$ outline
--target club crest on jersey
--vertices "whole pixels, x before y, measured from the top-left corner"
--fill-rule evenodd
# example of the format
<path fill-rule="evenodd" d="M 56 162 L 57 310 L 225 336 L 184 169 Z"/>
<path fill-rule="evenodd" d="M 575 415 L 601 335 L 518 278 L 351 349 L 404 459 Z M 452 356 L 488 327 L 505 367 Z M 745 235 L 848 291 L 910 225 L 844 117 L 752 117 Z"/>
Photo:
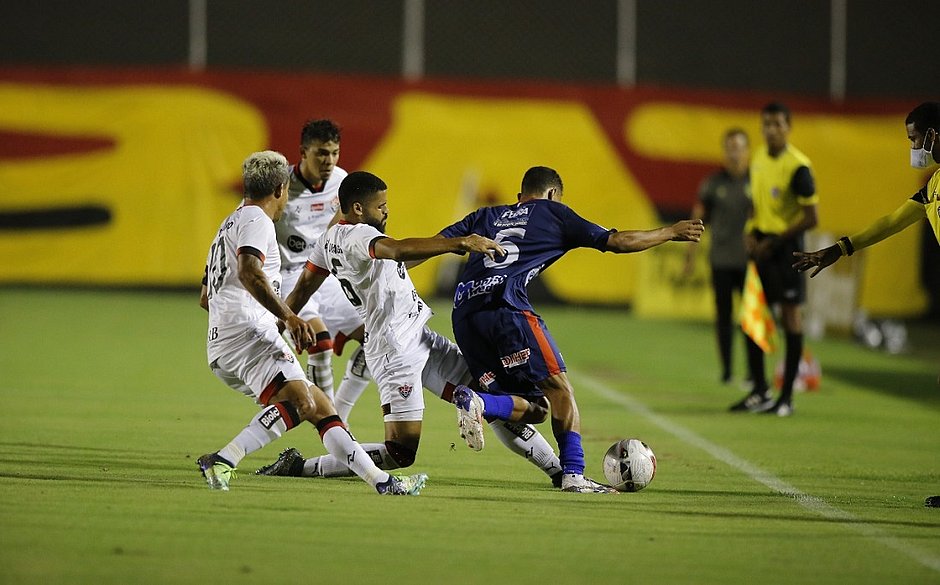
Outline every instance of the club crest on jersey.
<path fill-rule="evenodd" d="M 524 349 L 509 355 L 500 358 L 503 367 L 507 369 L 521 365 L 528 362 L 531 352 L 529 348 Z"/>
<path fill-rule="evenodd" d="M 398 387 L 398 391 L 402 398 L 407 399 L 411 394 L 413 390 L 413 385 L 403 385 Z"/>
<path fill-rule="evenodd" d="M 277 359 L 281 361 L 286 361 L 290 363 L 294 363 L 295 359 L 294 355 L 292 353 L 285 351 L 280 354 Z"/>

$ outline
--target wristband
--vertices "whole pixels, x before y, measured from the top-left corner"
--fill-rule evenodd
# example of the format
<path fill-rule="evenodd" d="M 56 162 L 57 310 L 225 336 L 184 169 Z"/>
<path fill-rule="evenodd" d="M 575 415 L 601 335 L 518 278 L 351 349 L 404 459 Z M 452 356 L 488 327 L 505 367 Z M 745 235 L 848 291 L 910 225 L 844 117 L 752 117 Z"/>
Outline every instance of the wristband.
<path fill-rule="evenodd" d="M 855 249 L 850 240 L 847 236 L 843 236 L 845 237 L 840 238 L 838 242 L 840 248 L 843 252 L 843 255 L 847 255 L 849 256 L 854 255 Z"/>
<path fill-rule="evenodd" d="M 848 254 L 847 249 L 845 245 L 841 239 L 836 242 L 836 243 L 841 252 L 841 256 L 845 256 Z"/>

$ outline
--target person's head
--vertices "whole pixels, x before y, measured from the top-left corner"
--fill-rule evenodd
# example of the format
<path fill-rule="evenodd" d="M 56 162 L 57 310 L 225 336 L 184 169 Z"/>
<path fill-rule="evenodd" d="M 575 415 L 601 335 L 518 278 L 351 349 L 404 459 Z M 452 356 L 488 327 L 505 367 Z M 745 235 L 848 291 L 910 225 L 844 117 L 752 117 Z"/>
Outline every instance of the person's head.
<path fill-rule="evenodd" d="M 722 143 L 724 157 L 723 162 L 725 169 L 731 174 L 735 176 L 742 176 L 748 169 L 750 155 L 749 144 L 749 138 L 746 132 L 740 128 L 736 127 L 728 130 L 724 133 Z"/>
<path fill-rule="evenodd" d="M 562 180 L 558 173 L 553 169 L 541 166 L 536 166 L 527 170 L 522 180 L 521 189 L 518 197 L 520 200 L 524 198 L 542 198 L 556 201 L 560 201 L 563 195 L 563 185 Z"/>
<path fill-rule="evenodd" d="M 299 165 L 301 173 L 312 185 L 317 186 L 328 180 L 339 159 L 340 149 L 341 130 L 335 123 L 327 119 L 307 121 L 301 132 L 300 147 L 301 160 Z"/>
<path fill-rule="evenodd" d="M 762 133 L 765 141 L 771 155 L 776 155 L 786 148 L 791 127 L 791 112 L 787 106 L 779 102 L 772 102 L 763 107 L 761 111 Z"/>
<path fill-rule="evenodd" d="M 912 110 L 908 115 L 905 121 L 908 138 L 911 143 L 911 165 L 916 168 L 926 168 L 940 161 L 940 135 L 940 102 L 924 102 Z"/>
<path fill-rule="evenodd" d="M 263 204 L 268 197 L 275 200 L 274 207 L 270 210 L 274 213 L 273 220 L 277 221 L 280 217 L 286 204 L 290 174 L 288 161 L 285 156 L 278 152 L 267 150 L 253 153 L 246 158 L 242 166 L 244 195 L 252 204 Z"/>
<path fill-rule="evenodd" d="M 366 171 L 355 171 L 345 177 L 339 187 L 340 210 L 351 223 L 367 223 L 384 233 L 388 216 L 387 193 L 387 185 L 382 179 Z"/>

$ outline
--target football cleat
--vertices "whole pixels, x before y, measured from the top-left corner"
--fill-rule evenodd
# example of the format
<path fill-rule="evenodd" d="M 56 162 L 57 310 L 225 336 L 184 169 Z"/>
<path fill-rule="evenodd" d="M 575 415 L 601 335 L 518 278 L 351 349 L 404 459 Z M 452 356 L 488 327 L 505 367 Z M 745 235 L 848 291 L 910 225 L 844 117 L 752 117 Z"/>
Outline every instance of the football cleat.
<path fill-rule="evenodd" d="M 551 481 L 554 488 L 561 488 L 562 484 L 563 474 L 564 473 L 560 470 L 550 476 Z"/>
<path fill-rule="evenodd" d="M 484 407 L 482 399 L 472 390 L 466 386 L 460 385 L 454 390 L 453 401 L 456 407 L 458 424 L 460 435 L 471 449 L 478 451 L 482 450 L 484 446 L 483 423 L 483 413 Z"/>
<path fill-rule="evenodd" d="M 762 412 L 764 414 L 775 415 L 779 417 L 788 417 L 792 415 L 794 410 L 791 403 L 787 402 L 777 402 L 768 409 Z"/>
<path fill-rule="evenodd" d="M 198 458 L 196 462 L 210 489 L 214 490 L 229 491 L 229 480 L 236 477 L 236 468 L 232 466 L 229 462 L 220 457 L 216 452 L 211 454 L 206 454 Z"/>
<path fill-rule="evenodd" d="M 567 473 L 562 476 L 561 489 L 566 492 L 581 493 L 589 493 L 614 494 L 619 493 L 613 487 L 596 482 L 580 474 Z"/>
<path fill-rule="evenodd" d="M 376 491 L 381 495 L 404 495 L 415 496 L 419 495 L 421 490 L 425 486 L 428 476 L 422 473 L 405 476 L 389 476 L 389 480 L 376 484 Z"/>
<path fill-rule="evenodd" d="M 924 503 L 925 507 L 929 507 L 940 508 L 940 496 L 931 496 L 926 498 Z"/>
<path fill-rule="evenodd" d="M 734 404 L 728 410 L 732 412 L 763 412 L 772 408 L 776 404 L 769 392 L 753 392 L 748 394 L 745 398 Z"/>
<path fill-rule="evenodd" d="M 284 476 L 301 477 L 305 460 L 301 453 L 296 448 L 288 448 L 280 453 L 278 459 L 274 462 L 258 469 L 255 473 L 256 475 L 275 476 Z"/>

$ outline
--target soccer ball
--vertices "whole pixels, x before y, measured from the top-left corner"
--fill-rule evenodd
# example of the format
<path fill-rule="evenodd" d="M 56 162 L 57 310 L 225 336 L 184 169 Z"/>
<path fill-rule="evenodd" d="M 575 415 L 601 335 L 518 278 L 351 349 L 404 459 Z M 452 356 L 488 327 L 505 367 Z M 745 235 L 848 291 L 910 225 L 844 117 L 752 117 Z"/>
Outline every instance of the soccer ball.
<path fill-rule="evenodd" d="M 620 440 L 610 447 L 604 457 L 603 462 L 604 473 L 607 480 L 616 490 L 626 492 L 635 492 L 643 489 L 652 481 L 656 471 L 656 457 L 648 445 L 636 438 Z"/>

